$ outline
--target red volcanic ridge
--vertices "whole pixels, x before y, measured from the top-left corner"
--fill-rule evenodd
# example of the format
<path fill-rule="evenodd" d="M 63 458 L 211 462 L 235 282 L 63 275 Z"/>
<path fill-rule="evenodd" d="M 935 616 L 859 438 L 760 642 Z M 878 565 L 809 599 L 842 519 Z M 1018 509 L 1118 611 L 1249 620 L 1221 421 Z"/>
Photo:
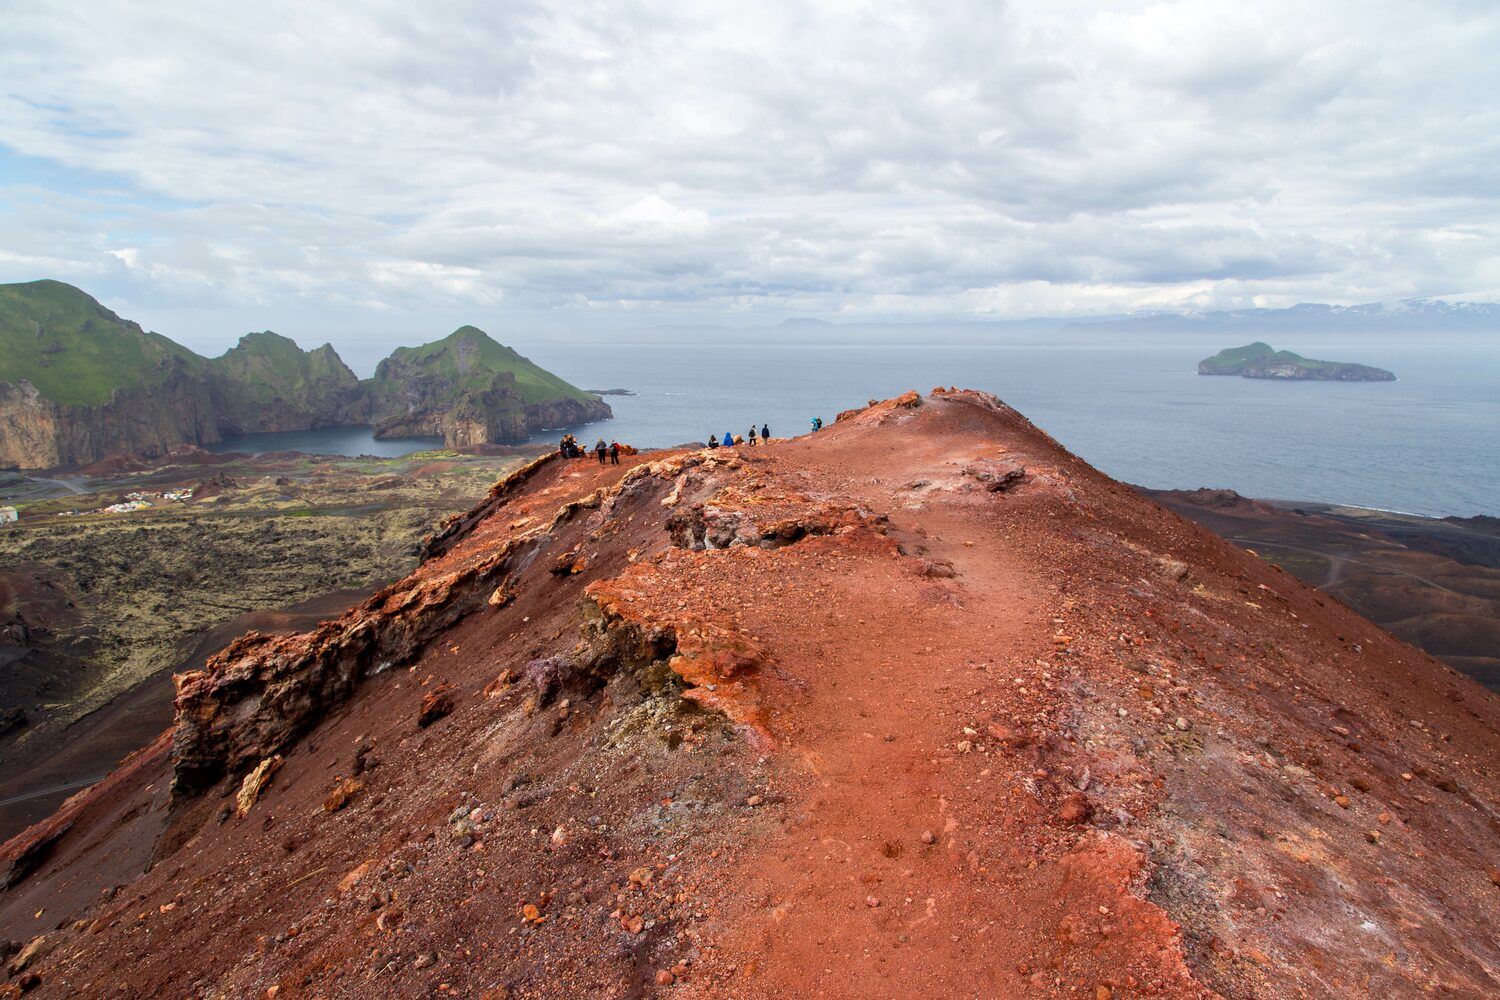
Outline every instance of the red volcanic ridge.
<path fill-rule="evenodd" d="M 1333 601 L 1091 469 L 994 397 L 938 389 L 851 410 L 825 431 L 765 447 L 652 453 L 615 466 L 545 457 L 498 483 L 482 505 L 438 530 L 413 575 L 307 635 L 244 637 L 179 682 L 174 730 L 0 852 L 0 939 L 12 940 L 6 989 L 44 996 L 237 997 L 885 996 L 1124 997 L 1484 996 L 1500 993 L 1496 699 Z"/>

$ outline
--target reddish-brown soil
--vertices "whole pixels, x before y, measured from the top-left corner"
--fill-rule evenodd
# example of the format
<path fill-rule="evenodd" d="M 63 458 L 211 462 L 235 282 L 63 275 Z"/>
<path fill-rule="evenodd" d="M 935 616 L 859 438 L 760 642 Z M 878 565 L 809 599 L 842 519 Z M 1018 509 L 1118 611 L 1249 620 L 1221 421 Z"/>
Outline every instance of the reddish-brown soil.
<path fill-rule="evenodd" d="M 10 983 L 34 974 L 36 995 L 136 996 L 1231 997 L 1495 995 L 1498 968 L 1496 697 L 1308 587 L 1094 471 L 982 393 L 938 392 L 875 404 L 814 435 L 752 449 L 643 455 L 614 466 L 552 460 L 530 467 L 435 537 L 415 575 L 305 637 L 242 641 L 181 682 L 172 748 L 161 742 L 0 852 L 0 937 L 32 945 Z"/>

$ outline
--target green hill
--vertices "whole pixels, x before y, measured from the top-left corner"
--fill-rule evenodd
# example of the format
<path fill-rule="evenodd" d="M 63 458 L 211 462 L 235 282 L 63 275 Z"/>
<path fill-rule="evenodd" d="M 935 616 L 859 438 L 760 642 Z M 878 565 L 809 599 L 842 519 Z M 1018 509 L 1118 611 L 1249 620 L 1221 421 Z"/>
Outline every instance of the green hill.
<path fill-rule="evenodd" d="M 227 431 L 300 429 L 323 426 L 352 426 L 368 420 L 368 401 L 360 381 L 329 344 L 305 352 L 291 339 L 267 331 L 244 335 L 236 346 L 208 363 L 214 379 L 214 396 L 221 426 Z"/>
<path fill-rule="evenodd" d="M 1358 381 L 1392 381 L 1396 378 L 1392 372 L 1362 364 L 1309 359 L 1290 351 L 1275 349 L 1267 343 L 1258 341 L 1239 347 L 1226 349 L 1198 364 L 1199 375 L 1236 375 L 1248 378 L 1291 380 Z"/>
<path fill-rule="evenodd" d="M 0 286 L 0 381 L 28 381 L 46 398 L 63 405 L 101 405 L 109 401 L 115 389 L 159 385 L 176 372 L 202 375 L 204 362 L 199 356 L 159 334 L 144 331 L 138 324 L 122 319 L 82 291 L 60 281 L 44 280 Z"/>
<path fill-rule="evenodd" d="M 301 393 L 318 384 L 358 384 L 358 379 L 328 343 L 312 351 L 303 351 L 293 340 L 269 331 L 245 334 L 236 346 L 214 360 L 213 365 L 217 372 L 244 385 L 251 399 L 267 400 L 279 394 Z"/>
<path fill-rule="evenodd" d="M 611 410 L 598 396 L 585 392 L 540 367 L 473 326 L 463 326 L 442 340 L 411 348 L 399 348 L 379 364 L 369 384 L 372 419 L 378 436 L 392 437 L 427 434 L 442 435 L 449 447 L 525 440 L 531 431 L 609 418 Z"/>
<path fill-rule="evenodd" d="M 454 392 L 481 391 L 489 388 L 495 373 L 512 375 L 522 401 L 529 405 L 563 397 L 590 402 L 598 398 L 538 366 L 511 348 L 497 342 L 482 330 L 465 325 L 443 339 L 416 347 L 398 349 L 378 366 L 374 379 L 378 383 L 390 379 L 398 373 L 417 372 L 450 385 Z"/>

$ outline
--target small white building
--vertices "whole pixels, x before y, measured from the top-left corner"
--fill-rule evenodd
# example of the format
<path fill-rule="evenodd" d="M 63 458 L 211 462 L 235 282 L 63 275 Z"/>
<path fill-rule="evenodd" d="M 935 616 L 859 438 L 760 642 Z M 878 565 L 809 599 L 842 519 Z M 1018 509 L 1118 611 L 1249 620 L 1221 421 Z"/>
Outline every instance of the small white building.
<path fill-rule="evenodd" d="M 19 515 L 17 509 L 12 506 L 4 506 L 0 508 L 0 523 L 10 523 L 19 521 Z"/>

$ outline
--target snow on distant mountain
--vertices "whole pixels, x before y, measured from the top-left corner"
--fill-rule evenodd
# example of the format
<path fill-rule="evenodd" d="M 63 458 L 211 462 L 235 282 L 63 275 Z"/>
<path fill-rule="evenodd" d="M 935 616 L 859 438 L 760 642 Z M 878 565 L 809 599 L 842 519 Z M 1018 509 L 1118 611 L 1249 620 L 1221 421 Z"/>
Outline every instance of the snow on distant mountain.
<path fill-rule="evenodd" d="M 1309 302 L 1282 309 L 1246 309 L 1183 314 L 1155 314 L 1097 321 L 1081 320 L 1068 323 L 1068 330 L 1151 331 L 1269 331 L 1310 332 L 1329 331 L 1500 332 L 1500 302 L 1477 301 L 1478 295 L 1460 300 L 1432 297 L 1344 306 Z"/>

